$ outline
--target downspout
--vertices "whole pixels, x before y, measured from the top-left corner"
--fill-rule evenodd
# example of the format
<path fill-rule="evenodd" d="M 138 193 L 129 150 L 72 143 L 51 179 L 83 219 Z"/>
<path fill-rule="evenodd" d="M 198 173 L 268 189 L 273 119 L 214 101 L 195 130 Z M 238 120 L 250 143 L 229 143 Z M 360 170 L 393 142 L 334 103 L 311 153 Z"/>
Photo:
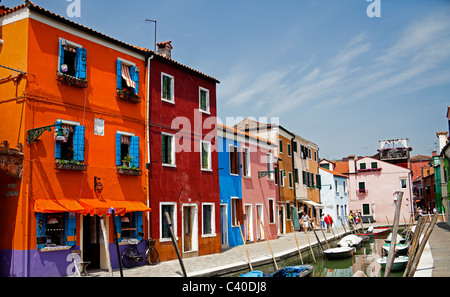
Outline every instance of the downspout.
<path fill-rule="evenodd" d="M 147 71 L 147 91 L 146 98 L 147 96 L 146 105 L 147 118 L 146 120 L 147 146 L 147 160 L 146 164 L 150 165 L 146 166 L 147 172 L 146 182 L 147 190 L 147 206 L 150 207 L 150 196 L 149 175 L 149 170 L 151 170 L 150 166 L 151 166 L 150 159 L 150 124 L 149 126 L 150 120 L 150 70 L 151 60 L 155 57 L 152 55 L 148 58 Z M 151 236 L 151 213 L 149 210 L 148 215 L 148 237 L 150 240 Z"/>

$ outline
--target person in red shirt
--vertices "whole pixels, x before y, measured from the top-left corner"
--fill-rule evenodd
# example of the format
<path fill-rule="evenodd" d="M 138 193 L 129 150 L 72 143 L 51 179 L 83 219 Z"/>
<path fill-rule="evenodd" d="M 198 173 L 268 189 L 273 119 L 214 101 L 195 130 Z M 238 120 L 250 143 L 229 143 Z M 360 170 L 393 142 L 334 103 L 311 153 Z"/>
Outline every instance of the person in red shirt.
<path fill-rule="evenodd" d="M 330 233 L 331 228 L 333 221 L 332 217 L 328 214 L 327 215 L 324 220 L 325 220 L 325 222 L 327 225 L 327 233 Z"/>

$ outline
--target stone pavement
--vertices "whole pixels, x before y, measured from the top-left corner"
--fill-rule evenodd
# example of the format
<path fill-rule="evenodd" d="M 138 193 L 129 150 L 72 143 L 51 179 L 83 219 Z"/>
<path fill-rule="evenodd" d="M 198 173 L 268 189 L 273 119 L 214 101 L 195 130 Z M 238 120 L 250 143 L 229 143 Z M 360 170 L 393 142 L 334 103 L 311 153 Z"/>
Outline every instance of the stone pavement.
<path fill-rule="evenodd" d="M 450 226 L 444 222 L 438 222 L 433 230 L 429 240 L 433 262 L 432 277 L 446 277 L 450 276 Z M 419 264 L 418 271 L 420 268 Z"/>
<path fill-rule="evenodd" d="M 224 250 L 222 253 L 214 254 L 183 259 L 183 263 L 188 277 L 218 276 L 240 270 L 249 268 L 244 246 L 238 246 Z M 174 260 L 166 261 L 153 266 L 147 265 L 129 269 L 123 268 L 123 277 L 178 277 L 183 276 L 182 272 L 178 259 Z M 299 254 L 293 233 L 281 235 L 278 239 L 269 241 L 277 263 L 282 258 Z M 248 253 L 253 267 L 254 266 L 273 263 L 272 256 L 266 241 L 262 241 L 255 243 L 247 244 Z M 304 258 L 306 254 L 310 255 L 310 251 L 307 236 L 304 232 L 296 232 L 297 239 Z M 325 233 L 327 240 L 331 240 L 335 237 L 345 235 L 344 228 L 333 229 L 334 233 Z M 109 273 L 106 269 L 101 271 L 90 271 L 88 276 L 95 277 L 110 277 Z M 314 234 L 311 230 L 308 234 L 312 246 L 318 248 L 318 244 Z M 321 229 L 316 229 L 316 233 L 323 245 L 325 242 Z M 113 277 L 119 277 L 120 273 L 118 269 L 113 270 Z M 374 223 L 373 227 L 382 227 L 387 225 Z M 422 257 L 426 259 L 426 251 Z M 418 266 L 418 270 L 422 267 Z"/>

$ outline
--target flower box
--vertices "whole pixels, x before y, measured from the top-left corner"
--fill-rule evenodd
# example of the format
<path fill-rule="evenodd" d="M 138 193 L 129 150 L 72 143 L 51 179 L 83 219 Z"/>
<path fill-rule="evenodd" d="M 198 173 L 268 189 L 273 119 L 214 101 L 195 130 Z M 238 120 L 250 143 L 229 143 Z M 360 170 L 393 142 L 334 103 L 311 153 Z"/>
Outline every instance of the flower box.
<path fill-rule="evenodd" d="M 142 170 L 131 168 L 126 168 L 123 166 L 119 166 L 121 167 L 117 167 L 117 173 L 127 175 L 139 176 L 142 175 Z"/>
<path fill-rule="evenodd" d="M 141 102 L 141 98 L 133 92 L 132 91 L 122 90 L 117 90 L 116 98 L 120 100 L 121 100 L 133 103 L 139 103 Z"/>
<path fill-rule="evenodd" d="M 62 170 L 81 171 L 86 171 L 87 165 L 79 162 L 68 161 L 64 160 L 58 160 L 55 164 L 55 169 Z"/>
<path fill-rule="evenodd" d="M 365 193 L 368 191 L 365 189 L 359 189 L 358 192 L 361 193 Z"/>
<path fill-rule="evenodd" d="M 62 83 L 70 85 L 81 88 L 87 88 L 88 84 L 87 80 L 79 78 L 59 72 L 57 74 L 57 80 Z"/>

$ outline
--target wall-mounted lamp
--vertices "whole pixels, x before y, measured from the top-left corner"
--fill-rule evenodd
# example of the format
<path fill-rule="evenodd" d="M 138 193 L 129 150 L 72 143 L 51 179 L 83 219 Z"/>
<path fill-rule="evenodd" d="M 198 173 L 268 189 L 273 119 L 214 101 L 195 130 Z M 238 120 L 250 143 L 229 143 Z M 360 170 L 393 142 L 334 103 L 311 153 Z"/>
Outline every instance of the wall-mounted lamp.
<path fill-rule="evenodd" d="M 0 39 L 0 46 L 3 46 L 4 42 L 3 39 Z"/>
<path fill-rule="evenodd" d="M 95 191 L 98 191 L 96 192 L 101 193 L 103 189 L 103 186 L 100 180 L 102 179 L 100 178 L 99 178 L 95 176 L 94 177 L 94 187 Z"/>

